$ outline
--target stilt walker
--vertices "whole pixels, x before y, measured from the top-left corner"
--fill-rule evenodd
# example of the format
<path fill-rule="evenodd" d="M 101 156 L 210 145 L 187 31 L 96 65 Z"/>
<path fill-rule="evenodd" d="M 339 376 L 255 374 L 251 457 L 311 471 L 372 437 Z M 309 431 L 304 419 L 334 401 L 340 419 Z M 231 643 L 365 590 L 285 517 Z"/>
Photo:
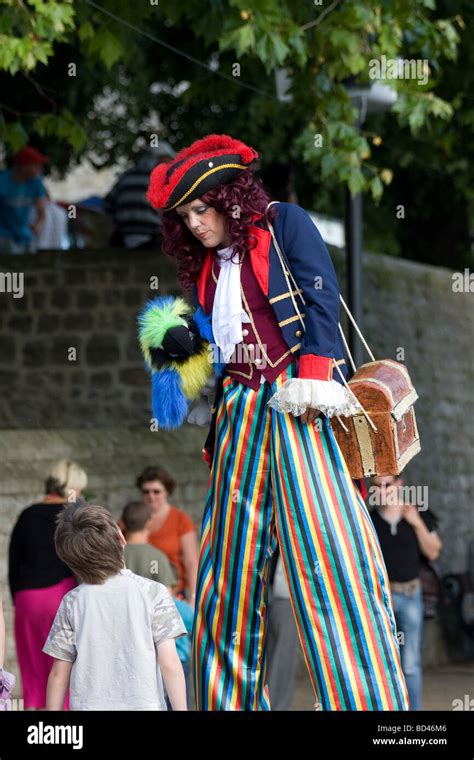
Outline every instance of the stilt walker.
<path fill-rule="evenodd" d="M 339 289 L 332 261 L 319 233 L 306 211 L 292 203 L 269 204 L 270 198 L 253 172 L 258 153 L 242 142 L 225 135 L 209 135 L 181 151 L 169 164 L 159 164 L 152 173 L 148 197 L 154 207 L 162 210 L 163 250 L 177 260 L 180 284 L 191 292 L 199 334 L 215 348 L 216 397 L 204 455 L 211 469 L 202 527 L 193 634 L 193 666 L 198 710 L 270 710 L 265 657 L 267 583 L 270 559 L 278 542 L 299 635 L 319 710 L 408 710 L 408 697 L 401 666 L 389 582 L 378 539 L 361 492 L 364 483 L 352 480 L 329 423 L 333 414 L 351 416 L 358 408 L 335 368 L 347 378 L 346 360 L 339 332 Z"/>

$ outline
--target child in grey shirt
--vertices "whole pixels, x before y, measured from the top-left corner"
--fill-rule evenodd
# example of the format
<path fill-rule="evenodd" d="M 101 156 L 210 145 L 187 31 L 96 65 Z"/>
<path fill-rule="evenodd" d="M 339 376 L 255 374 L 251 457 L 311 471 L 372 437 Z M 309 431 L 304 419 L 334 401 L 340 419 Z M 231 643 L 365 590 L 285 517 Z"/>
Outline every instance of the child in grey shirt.
<path fill-rule="evenodd" d="M 183 670 L 176 649 L 174 639 L 186 634 L 186 629 L 169 592 L 163 584 L 136 575 L 124 567 L 123 550 L 125 540 L 112 515 L 103 507 L 84 504 L 67 506 L 59 518 L 55 538 L 57 554 L 73 571 L 82 583 L 64 596 L 43 650 L 56 659 L 48 680 L 46 710 L 61 710 L 69 684 L 71 710 L 166 710 L 162 680 L 165 684 L 173 710 L 186 710 L 185 682 Z"/>

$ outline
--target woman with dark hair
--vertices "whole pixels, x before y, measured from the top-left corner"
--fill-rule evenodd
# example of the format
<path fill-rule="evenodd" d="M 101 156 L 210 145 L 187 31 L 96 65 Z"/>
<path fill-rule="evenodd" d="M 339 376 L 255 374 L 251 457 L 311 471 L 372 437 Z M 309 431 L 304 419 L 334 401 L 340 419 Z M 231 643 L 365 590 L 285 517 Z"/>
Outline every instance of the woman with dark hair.
<path fill-rule="evenodd" d="M 46 688 L 49 674 L 54 660 L 42 651 L 63 596 L 77 585 L 73 572 L 57 556 L 54 540 L 57 516 L 68 502 L 77 500 L 87 484 L 87 475 L 79 465 L 72 461 L 60 460 L 54 464 L 47 477 L 45 486 L 46 494 L 42 500 L 33 504 L 21 512 L 12 532 L 9 549 L 9 584 L 14 606 L 15 619 L 14 628 L 18 662 L 21 673 L 24 705 L 25 709 L 44 709 L 46 704 Z"/>
<path fill-rule="evenodd" d="M 242 142 L 225 135 L 209 135 L 181 151 L 171 163 L 158 165 L 152 173 L 148 197 L 154 207 L 163 210 L 163 249 L 178 261 L 178 276 L 183 288 L 192 290 L 196 322 L 212 324 L 212 341 L 220 357 L 214 368 L 218 383 L 213 417 L 205 449 L 210 475 L 202 528 L 193 634 L 193 661 L 197 707 L 201 710 L 269 710 L 265 645 L 269 562 L 278 543 L 300 638 L 319 710 L 406 710 L 409 704 L 401 665 L 388 579 L 376 534 L 357 483 L 352 480 L 330 426 L 331 415 L 353 415 L 357 409 L 341 378 L 348 376 L 339 331 L 339 289 L 332 261 L 316 227 L 303 209 L 287 202 L 269 205 L 269 197 L 252 172 L 258 153 Z"/>

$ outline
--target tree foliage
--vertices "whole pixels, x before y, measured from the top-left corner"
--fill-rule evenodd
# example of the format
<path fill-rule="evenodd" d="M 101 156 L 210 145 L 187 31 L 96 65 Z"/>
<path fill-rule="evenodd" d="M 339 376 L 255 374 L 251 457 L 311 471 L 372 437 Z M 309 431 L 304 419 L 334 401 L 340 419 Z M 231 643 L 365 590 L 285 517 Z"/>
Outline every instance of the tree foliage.
<path fill-rule="evenodd" d="M 468 86 L 473 74 L 459 77 L 459 51 L 466 47 L 464 33 L 472 17 L 467 0 L 444 0 L 437 9 L 435 0 L 325 0 L 207 0 L 180 0 L 174 3 L 135 3 L 128 0 L 78 0 L 74 2 L 1 1 L 0 44 L 0 139 L 13 151 L 27 140 L 47 146 L 57 166 L 64 169 L 87 153 L 97 165 L 110 164 L 139 152 L 154 134 L 167 139 L 177 147 L 208 132 L 230 132 L 260 147 L 266 161 L 291 160 L 299 191 L 307 204 L 327 210 L 345 187 L 368 194 L 379 207 L 378 218 L 391 215 L 385 206 L 401 173 L 420 167 L 421 155 L 432 172 L 449 172 L 454 184 L 472 203 L 469 156 L 463 156 L 455 132 L 465 135 L 473 125 Z M 356 124 L 357 111 L 348 95 L 348 84 L 371 85 L 370 65 L 383 57 L 421 60 L 429 74 L 426 83 L 404 76 L 389 82 L 399 96 L 390 114 L 367 118 L 361 129 Z M 289 101 L 276 98 L 275 72 L 285 68 L 290 79 Z"/>

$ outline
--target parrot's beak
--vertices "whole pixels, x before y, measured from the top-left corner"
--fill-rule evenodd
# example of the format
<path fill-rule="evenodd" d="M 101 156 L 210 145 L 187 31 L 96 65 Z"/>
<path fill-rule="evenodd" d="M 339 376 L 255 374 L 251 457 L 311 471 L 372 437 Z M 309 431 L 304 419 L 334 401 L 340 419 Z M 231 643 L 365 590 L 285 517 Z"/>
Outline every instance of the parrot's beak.
<path fill-rule="evenodd" d="M 180 325 L 169 329 L 166 333 L 162 343 L 162 348 L 170 357 L 184 357 L 193 355 L 196 350 L 196 337 L 188 326 Z"/>

